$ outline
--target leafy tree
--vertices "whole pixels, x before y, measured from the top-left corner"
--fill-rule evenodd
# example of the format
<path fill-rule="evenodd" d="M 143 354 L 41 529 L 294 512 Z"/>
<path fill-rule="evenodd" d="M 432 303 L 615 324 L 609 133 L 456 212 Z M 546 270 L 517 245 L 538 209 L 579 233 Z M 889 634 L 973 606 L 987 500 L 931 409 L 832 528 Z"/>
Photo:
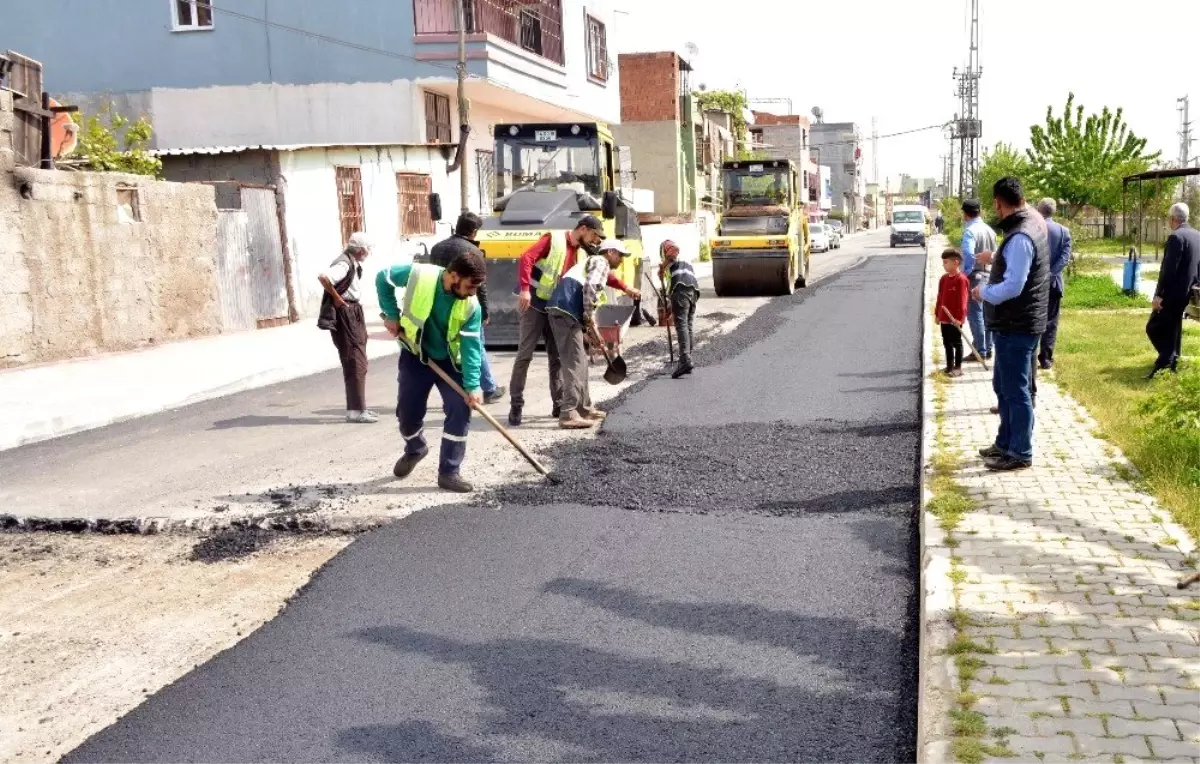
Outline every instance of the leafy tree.
<path fill-rule="evenodd" d="M 747 124 L 745 120 L 745 110 L 748 105 L 744 94 L 739 91 L 713 90 L 693 93 L 697 103 L 702 110 L 713 109 L 719 109 L 729 112 L 731 116 L 732 131 L 740 152 L 745 143 L 747 136 Z"/>
<path fill-rule="evenodd" d="M 999 142 L 990 150 L 984 149 L 981 159 L 978 180 L 978 195 L 984 218 L 989 219 L 993 217 L 993 187 L 1000 178 L 1012 176 L 1021 180 L 1027 199 L 1034 201 L 1041 195 L 1037 174 L 1025 154 L 1016 149 L 1010 144 Z"/>
<path fill-rule="evenodd" d="M 1098 114 L 1084 115 L 1084 105 L 1076 105 L 1071 92 L 1060 117 L 1054 117 L 1052 106 L 1047 108 L 1045 124 L 1030 127 L 1032 147 L 1028 152 L 1035 182 L 1043 191 L 1068 205 L 1068 216 L 1086 204 L 1097 207 L 1109 215 L 1121 205 L 1121 179 L 1122 175 L 1147 169 L 1161 156 L 1160 152 L 1145 154 L 1147 140 L 1131 132 L 1123 118 L 1123 109 L 1118 108 L 1115 112 L 1106 107 Z"/>
<path fill-rule="evenodd" d="M 153 130 L 149 121 L 144 115 L 134 121 L 117 112 L 114 104 L 109 103 L 94 114 L 86 117 L 78 113 L 72 114 L 72 118 L 79 127 L 78 143 L 74 154 L 82 159 L 90 169 L 103 172 L 119 172 L 158 177 L 162 171 L 162 161 L 149 154 L 147 149 Z"/>

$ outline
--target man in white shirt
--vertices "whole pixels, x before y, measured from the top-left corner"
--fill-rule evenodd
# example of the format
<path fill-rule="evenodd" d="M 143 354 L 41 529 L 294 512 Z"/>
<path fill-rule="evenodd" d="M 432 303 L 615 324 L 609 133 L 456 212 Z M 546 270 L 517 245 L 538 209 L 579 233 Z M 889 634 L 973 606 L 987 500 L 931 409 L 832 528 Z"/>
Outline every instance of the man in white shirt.
<path fill-rule="evenodd" d="M 376 423 L 379 417 L 367 408 L 365 402 L 368 361 L 366 352 L 367 334 L 364 312 L 360 302 L 361 290 L 362 263 L 371 252 L 371 243 L 365 233 L 357 232 L 351 236 L 344 252 L 317 278 L 327 294 L 323 297 L 318 326 L 331 331 L 332 340 L 337 349 L 343 372 L 347 409 L 346 421 L 356 423 Z"/>

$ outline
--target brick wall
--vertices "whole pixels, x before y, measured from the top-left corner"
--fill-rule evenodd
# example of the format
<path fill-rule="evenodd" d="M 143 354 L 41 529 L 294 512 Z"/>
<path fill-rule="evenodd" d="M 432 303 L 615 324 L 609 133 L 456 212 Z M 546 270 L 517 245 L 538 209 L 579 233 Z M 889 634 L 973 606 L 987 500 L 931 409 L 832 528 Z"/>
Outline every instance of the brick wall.
<path fill-rule="evenodd" d="M 620 74 L 621 122 L 680 121 L 679 93 L 680 87 L 679 57 L 673 52 L 622 54 L 617 58 Z"/>
<path fill-rule="evenodd" d="M 0 93 L 0 302 L 0 368 L 66 359 L 218 333 L 221 329 L 216 276 L 216 210 L 212 187 L 163 182 L 140 176 L 13 168 L 3 129 L 12 102 Z M 124 222 L 119 207 L 130 196 L 136 196 L 140 221 Z"/>

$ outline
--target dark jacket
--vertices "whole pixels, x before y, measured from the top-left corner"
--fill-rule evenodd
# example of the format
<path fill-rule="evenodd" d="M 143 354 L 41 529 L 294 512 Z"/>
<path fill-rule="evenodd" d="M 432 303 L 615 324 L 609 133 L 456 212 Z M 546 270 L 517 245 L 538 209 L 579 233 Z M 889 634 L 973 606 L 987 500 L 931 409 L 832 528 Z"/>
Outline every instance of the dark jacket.
<path fill-rule="evenodd" d="M 472 250 L 479 251 L 478 242 L 457 234 L 454 234 L 449 238 L 437 243 L 430 251 L 429 257 L 432 264 L 445 268 L 459 255 Z M 487 321 L 489 314 L 486 287 L 486 283 L 480 285 L 476 296 L 480 306 L 482 319 Z"/>
<path fill-rule="evenodd" d="M 1005 236 L 992 265 L 989 283 L 996 284 L 1003 281 L 1007 266 L 1005 251 L 1016 234 L 1026 234 L 1034 244 L 1034 254 L 1022 292 L 1018 296 L 997 305 L 986 304 L 987 329 L 1001 333 L 1041 335 L 1047 327 L 1050 284 L 1050 253 L 1046 222 L 1035 209 L 1027 206 L 1004 219 L 998 227 Z"/>
<path fill-rule="evenodd" d="M 1191 288 L 1200 278 L 1200 232 L 1186 223 L 1170 234 L 1166 242 L 1158 283 L 1154 295 L 1161 298 L 1165 307 L 1181 311 L 1186 308 Z"/>
<path fill-rule="evenodd" d="M 1065 283 L 1063 273 L 1071 261 L 1073 243 L 1070 230 L 1053 219 L 1046 219 L 1050 255 L 1051 289 L 1061 295 L 1065 290 Z"/>

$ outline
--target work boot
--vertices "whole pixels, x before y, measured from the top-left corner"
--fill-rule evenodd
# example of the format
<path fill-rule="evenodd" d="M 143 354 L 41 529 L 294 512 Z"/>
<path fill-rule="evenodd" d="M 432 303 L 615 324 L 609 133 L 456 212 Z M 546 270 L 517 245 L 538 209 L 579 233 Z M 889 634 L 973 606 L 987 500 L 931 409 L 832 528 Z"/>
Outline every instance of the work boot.
<path fill-rule="evenodd" d="M 346 421 L 352 423 L 374 423 L 378 422 L 378 416 L 375 412 L 368 410 L 359 411 L 349 410 L 347 412 Z"/>
<path fill-rule="evenodd" d="M 506 388 L 502 386 L 498 386 L 495 390 L 490 393 L 486 393 L 484 396 L 484 404 L 493 404 L 503 399 L 507 392 Z"/>
<path fill-rule="evenodd" d="M 585 408 L 579 412 L 584 419 L 597 422 L 604 421 L 608 414 L 600 409 L 594 408 Z"/>
<path fill-rule="evenodd" d="M 508 417 L 508 422 L 510 426 L 515 427 L 522 425 L 522 406 L 516 405 L 511 405 Z"/>
<path fill-rule="evenodd" d="M 396 477 L 402 479 L 408 476 L 415 469 L 416 465 L 428 455 L 428 449 L 416 454 L 405 454 L 396 462 L 393 472 Z"/>
<path fill-rule="evenodd" d="M 564 415 L 559 418 L 559 427 L 563 429 L 580 430 L 593 428 L 596 422 L 583 418 L 576 410 Z"/>
<path fill-rule="evenodd" d="M 678 379 L 693 371 L 693 366 L 689 359 L 685 361 L 681 361 L 675 370 L 671 375 L 672 379 Z"/>
<path fill-rule="evenodd" d="M 438 486 L 445 490 L 457 493 L 469 493 L 473 491 L 473 485 L 462 477 L 459 473 L 452 474 L 439 474 L 438 479 Z"/>

